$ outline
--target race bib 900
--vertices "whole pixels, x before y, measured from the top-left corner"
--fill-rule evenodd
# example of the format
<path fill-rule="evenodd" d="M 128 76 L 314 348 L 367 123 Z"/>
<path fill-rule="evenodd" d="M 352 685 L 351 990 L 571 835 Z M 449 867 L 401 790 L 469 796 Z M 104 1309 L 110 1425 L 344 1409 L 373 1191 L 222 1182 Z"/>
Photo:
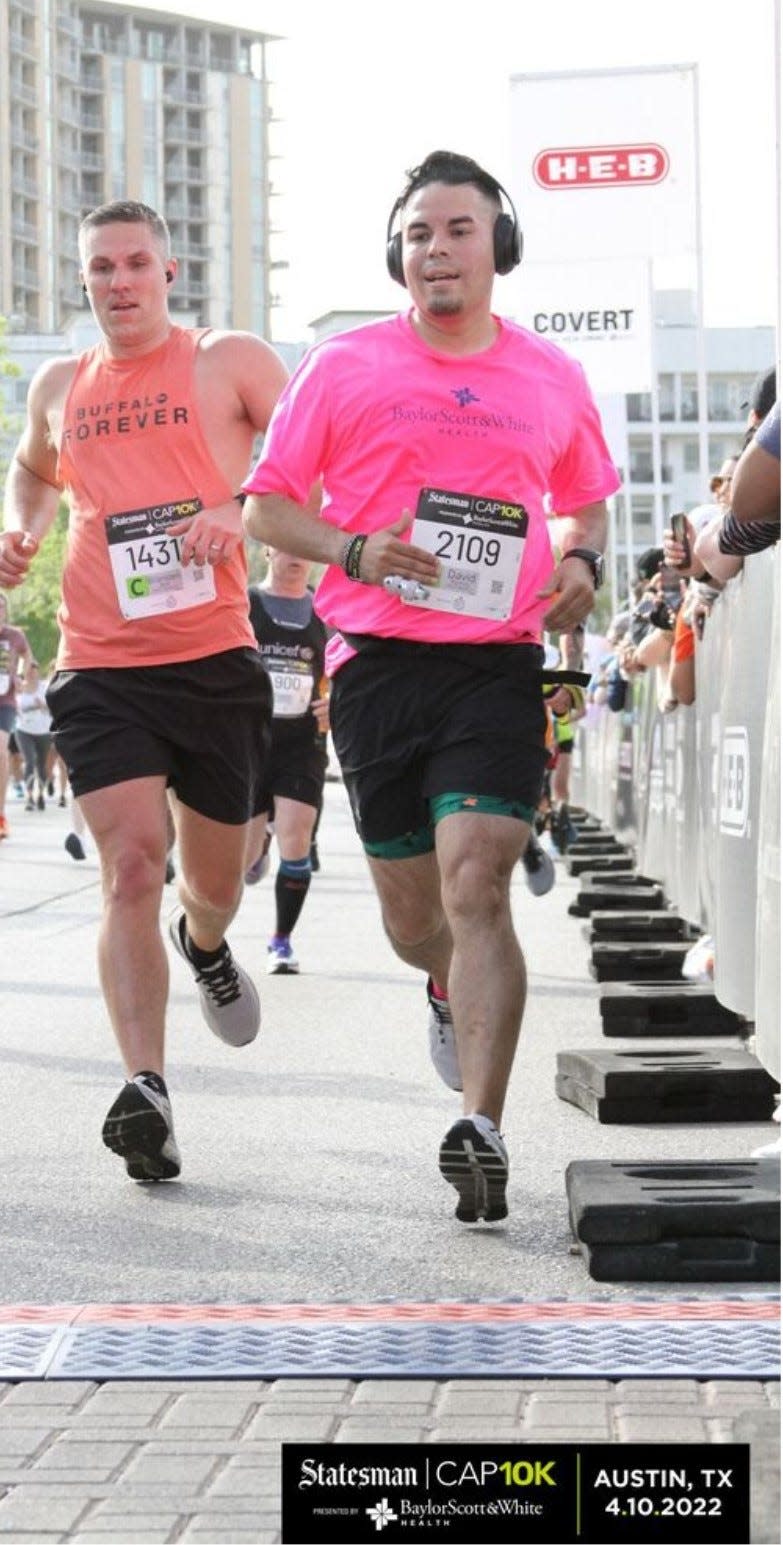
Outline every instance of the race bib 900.
<path fill-rule="evenodd" d="M 441 561 L 439 581 L 429 587 L 427 598 L 410 604 L 496 620 L 506 620 L 510 615 L 524 553 L 529 514 L 519 502 L 424 487 L 421 492 L 411 533 L 411 543 L 431 552 Z"/>
<path fill-rule="evenodd" d="M 190 564 L 184 569 L 181 562 L 181 537 L 168 535 L 167 527 L 201 511 L 202 503 L 196 496 L 108 516 L 104 522 L 115 584 L 121 615 L 130 620 L 203 605 L 215 598 L 214 568 L 210 565 L 200 567 Z"/>

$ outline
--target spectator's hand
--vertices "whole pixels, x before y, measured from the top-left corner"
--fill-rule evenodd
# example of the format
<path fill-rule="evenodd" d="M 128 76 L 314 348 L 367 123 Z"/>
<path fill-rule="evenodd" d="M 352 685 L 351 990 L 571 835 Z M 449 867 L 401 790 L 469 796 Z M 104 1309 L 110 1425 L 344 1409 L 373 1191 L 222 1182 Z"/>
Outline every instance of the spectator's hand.
<path fill-rule="evenodd" d="M 595 606 L 595 589 L 592 571 L 589 564 L 578 558 L 568 559 L 564 558 L 545 587 L 536 593 L 538 599 L 554 597 L 554 602 L 542 619 L 544 628 L 550 631 L 561 632 L 569 630 L 588 616 Z"/>
<path fill-rule="evenodd" d="M 677 541 L 672 535 L 670 530 L 664 532 L 663 539 L 664 562 L 667 567 L 676 569 L 684 578 L 702 572 L 702 565 L 694 560 L 694 547 L 696 535 L 695 529 L 686 516 L 686 530 L 691 557 L 690 563 L 686 563 L 686 550 L 683 544 Z"/>
<path fill-rule="evenodd" d="M 0 589 L 12 589 L 22 584 L 26 578 L 29 567 L 39 548 L 39 541 L 33 535 L 16 530 L 0 532 Z"/>
<path fill-rule="evenodd" d="M 371 534 L 362 549 L 359 567 L 361 581 L 379 585 L 390 575 L 420 582 L 423 586 L 434 585 L 437 581 L 440 570 L 439 560 L 433 554 L 406 541 L 401 540 L 402 534 L 410 529 L 414 519 L 409 511 L 404 510 L 402 516 L 390 526 Z"/>
<path fill-rule="evenodd" d="M 231 559 L 243 540 L 242 509 L 236 500 L 232 499 L 223 504 L 187 517 L 166 527 L 167 535 L 183 537 L 180 546 L 182 566 L 187 567 L 191 562 L 202 568 L 208 563 L 214 566 Z"/>

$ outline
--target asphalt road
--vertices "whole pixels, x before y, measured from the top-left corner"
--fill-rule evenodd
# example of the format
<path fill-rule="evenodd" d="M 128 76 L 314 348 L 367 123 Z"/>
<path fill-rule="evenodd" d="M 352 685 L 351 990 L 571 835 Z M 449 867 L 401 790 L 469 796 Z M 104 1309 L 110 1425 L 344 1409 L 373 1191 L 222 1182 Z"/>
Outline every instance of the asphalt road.
<path fill-rule="evenodd" d="M 155 1187 L 136 1187 L 100 1141 L 101 1122 L 120 1085 L 119 1062 L 98 989 L 95 950 L 100 894 L 95 854 L 78 865 L 62 850 L 68 815 L 52 804 L 40 814 L 9 802 L 12 836 L 0 846 L 0 1246 L 3 1302 L 258 1302 L 409 1299 L 638 1297 L 650 1284 L 595 1284 L 571 1246 L 563 1171 L 571 1158 L 654 1159 L 740 1158 L 777 1134 L 770 1124 L 604 1127 L 554 1094 L 555 1053 L 563 1048 L 605 1045 L 580 922 L 566 914 L 577 884 L 562 873 L 548 897 L 531 898 L 519 869 L 512 900 L 530 971 L 530 1000 L 504 1123 L 512 1167 L 507 1224 L 466 1228 L 453 1219 L 454 1194 L 437 1173 L 438 1142 L 458 1111 L 458 1098 L 441 1085 L 428 1060 L 422 979 L 394 958 L 385 938 L 341 783 L 329 783 L 320 839 L 322 862 L 296 935 L 302 970 L 299 977 L 266 978 L 265 945 L 272 920 L 272 880 L 247 891 L 229 936 L 236 953 L 260 984 L 265 1022 L 254 1046 L 236 1052 L 216 1040 L 200 1020 L 194 985 L 182 961 L 172 958 L 168 1074 L 183 1165 L 181 1182 Z M 656 1298 L 692 1292 L 714 1299 L 716 1286 L 653 1285 Z"/>

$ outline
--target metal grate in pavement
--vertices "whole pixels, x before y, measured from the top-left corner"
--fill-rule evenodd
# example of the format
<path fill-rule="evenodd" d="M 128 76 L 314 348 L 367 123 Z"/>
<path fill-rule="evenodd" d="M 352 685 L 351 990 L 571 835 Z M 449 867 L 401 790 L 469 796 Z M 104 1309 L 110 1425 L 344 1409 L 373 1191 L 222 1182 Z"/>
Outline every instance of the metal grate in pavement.
<path fill-rule="evenodd" d="M 46 1377 L 50 1364 L 67 1332 L 64 1327 L 19 1323 L 1 1327 L 0 1333 L 0 1380 L 41 1379 Z"/>
<path fill-rule="evenodd" d="M 345 1378 L 555 1377 L 615 1378 L 658 1377 L 775 1379 L 779 1368 L 777 1327 L 774 1322 L 646 1321 L 610 1323 L 575 1321 L 533 1324 L 357 1324 L 193 1325 L 172 1327 L 153 1324 L 116 1327 L 85 1324 L 62 1329 L 47 1366 L 46 1377 L 59 1379 L 230 1378 L 341 1377 Z M 5 1377 L 5 1333 L 0 1330 L 0 1378 Z"/>

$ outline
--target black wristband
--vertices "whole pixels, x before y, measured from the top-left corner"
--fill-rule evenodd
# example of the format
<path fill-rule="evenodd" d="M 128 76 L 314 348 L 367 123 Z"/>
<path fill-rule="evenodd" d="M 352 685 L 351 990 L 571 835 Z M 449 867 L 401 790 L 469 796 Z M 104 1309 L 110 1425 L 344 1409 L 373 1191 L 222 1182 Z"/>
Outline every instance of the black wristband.
<path fill-rule="evenodd" d="M 361 556 L 365 545 L 368 539 L 367 534 L 359 534 L 355 535 L 345 550 L 343 558 L 343 567 L 347 577 L 351 580 L 361 582 L 360 571 Z"/>

